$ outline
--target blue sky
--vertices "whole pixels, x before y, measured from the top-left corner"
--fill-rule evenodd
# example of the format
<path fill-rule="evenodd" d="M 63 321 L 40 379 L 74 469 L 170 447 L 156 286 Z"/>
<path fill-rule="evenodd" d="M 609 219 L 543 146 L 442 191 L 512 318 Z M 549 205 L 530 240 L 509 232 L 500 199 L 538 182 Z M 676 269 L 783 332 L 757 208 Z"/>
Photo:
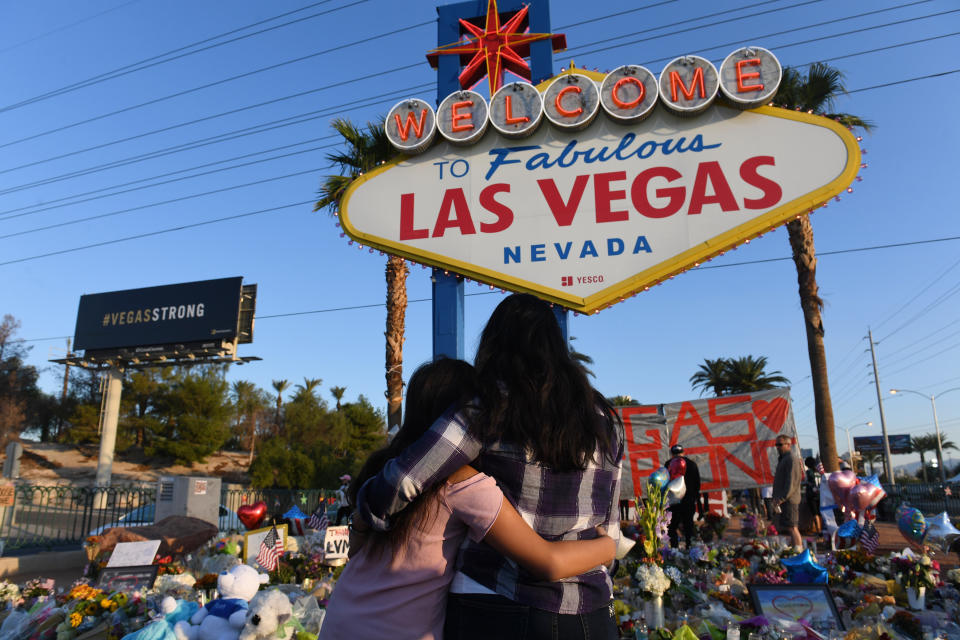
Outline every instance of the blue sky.
<path fill-rule="evenodd" d="M 264 360 L 230 371 L 230 379 L 248 379 L 269 390 L 272 379 L 322 378 L 324 392 L 336 384 L 383 407 L 384 258 L 348 244 L 327 214 L 311 213 L 310 202 L 328 166 L 332 117 L 371 121 L 403 97 L 433 97 L 435 77 L 423 54 L 436 45 L 435 2 L 400 3 L 383 0 L 330 0 L 326 2 L 74 2 L 43 1 L 4 4 L 0 29 L 0 310 L 18 317 L 47 391 L 58 390 L 62 372 L 45 361 L 62 355 L 82 294 L 239 275 L 260 286 L 255 341 L 241 350 Z M 856 3 L 826 1 L 718 2 L 691 1 L 574 3 L 551 2 L 553 30 L 566 33 L 569 50 L 555 56 L 556 71 L 570 63 L 603 71 L 632 62 L 658 72 L 669 59 L 692 52 L 718 63 L 742 44 L 767 47 L 788 67 L 824 60 L 844 71 L 849 94 L 835 106 L 877 124 L 862 144 L 868 164 L 853 192 L 813 215 L 816 245 L 821 253 L 956 237 L 955 154 L 960 138 L 953 114 L 960 93 L 956 57 L 960 35 L 960 10 L 950 0 Z M 791 380 L 801 446 L 816 446 L 812 393 L 794 266 L 785 231 L 778 230 L 696 270 L 594 316 L 570 319 L 576 348 L 595 359 L 596 386 L 608 395 L 626 394 L 647 403 L 692 398 L 688 379 L 705 357 L 761 355 Z M 837 426 L 862 425 L 852 435 L 880 433 L 865 336 L 871 326 L 878 344 L 881 385 L 937 393 L 959 386 L 957 320 L 960 314 L 958 241 L 943 241 L 821 256 L 818 273 Z M 406 373 L 431 356 L 430 273 L 416 266 L 408 282 Z M 890 433 L 931 433 L 930 402 L 910 394 L 884 400 Z M 466 349 L 472 359 L 478 333 L 501 294 L 473 284 L 466 289 Z M 960 443 L 959 390 L 937 402 L 943 434 Z M 838 431 L 838 447 L 845 451 L 845 431 Z"/>

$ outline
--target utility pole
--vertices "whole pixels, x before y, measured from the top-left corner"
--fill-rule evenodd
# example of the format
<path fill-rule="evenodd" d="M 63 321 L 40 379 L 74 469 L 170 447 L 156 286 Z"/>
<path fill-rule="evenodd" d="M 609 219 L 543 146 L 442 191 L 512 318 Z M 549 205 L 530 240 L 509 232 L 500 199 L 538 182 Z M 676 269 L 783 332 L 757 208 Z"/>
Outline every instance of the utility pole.
<path fill-rule="evenodd" d="M 870 348 L 872 359 L 872 363 L 880 417 L 884 450 L 884 466 L 889 484 L 896 484 L 893 473 L 891 455 L 883 406 L 883 399 L 879 383 L 879 378 L 877 362 L 875 351 L 875 344 L 872 338 L 872 330 L 868 329 L 868 337 L 870 344 Z"/>
<path fill-rule="evenodd" d="M 56 435 L 58 439 L 62 431 L 63 423 L 63 412 L 66 402 L 68 392 L 68 388 L 71 352 L 71 340 L 68 336 L 66 339 L 66 356 L 64 364 L 65 368 L 64 374 L 60 409 L 61 413 L 58 417 L 57 426 L 57 431 Z"/>

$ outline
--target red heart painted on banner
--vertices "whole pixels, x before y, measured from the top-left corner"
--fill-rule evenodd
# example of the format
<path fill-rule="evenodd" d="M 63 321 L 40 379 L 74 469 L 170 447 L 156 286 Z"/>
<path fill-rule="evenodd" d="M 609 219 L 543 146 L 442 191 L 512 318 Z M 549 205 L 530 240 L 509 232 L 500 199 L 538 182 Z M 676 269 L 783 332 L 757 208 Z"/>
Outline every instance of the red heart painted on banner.
<path fill-rule="evenodd" d="M 752 403 L 752 408 L 754 415 L 775 433 L 779 433 L 786 421 L 789 404 L 785 398 L 776 398 L 769 402 L 762 400 L 757 400 Z"/>
<path fill-rule="evenodd" d="M 814 612 L 814 605 L 810 599 L 800 594 L 795 596 L 777 596 L 773 598 L 772 603 L 774 610 L 792 620 L 809 619 L 810 614 Z"/>
<path fill-rule="evenodd" d="M 250 505 L 242 505 L 237 510 L 237 514 L 238 518 L 248 530 L 256 529 L 264 520 L 266 516 L 267 508 L 266 502 L 259 501 Z"/>

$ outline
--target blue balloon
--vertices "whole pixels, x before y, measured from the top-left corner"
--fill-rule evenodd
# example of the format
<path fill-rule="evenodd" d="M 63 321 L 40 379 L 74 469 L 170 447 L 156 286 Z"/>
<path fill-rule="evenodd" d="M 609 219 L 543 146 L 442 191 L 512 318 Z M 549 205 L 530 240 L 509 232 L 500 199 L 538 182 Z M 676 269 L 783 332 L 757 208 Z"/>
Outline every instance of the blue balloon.
<path fill-rule="evenodd" d="M 288 520 L 299 519 L 305 519 L 309 517 L 300 510 L 298 506 L 294 505 L 287 512 L 283 514 L 283 518 Z"/>
<path fill-rule="evenodd" d="M 668 469 L 661 467 L 656 470 L 649 476 L 648 481 L 649 485 L 657 486 L 661 491 L 666 488 L 670 479 Z"/>
<path fill-rule="evenodd" d="M 817 564 L 814 556 L 810 553 L 809 549 L 805 549 L 803 552 L 795 556 L 781 560 L 781 564 L 786 568 L 788 582 L 795 584 L 826 584 L 828 580 L 828 572 L 826 568 Z"/>
<path fill-rule="evenodd" d="M 838 527 L 836 534 L 839 537 L 858 539 L 861 529 L 856 520 L 849 520 Z"/>

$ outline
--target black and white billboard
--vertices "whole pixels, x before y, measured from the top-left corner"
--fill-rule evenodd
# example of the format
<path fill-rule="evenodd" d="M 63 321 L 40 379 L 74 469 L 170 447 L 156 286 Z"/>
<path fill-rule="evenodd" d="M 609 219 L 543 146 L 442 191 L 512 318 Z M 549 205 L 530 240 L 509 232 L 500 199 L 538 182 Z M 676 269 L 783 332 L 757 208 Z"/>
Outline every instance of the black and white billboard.
<path fill-rule="evenodd" d="M 226 278 L 81 296 L 75 334 L 75 350 L 97 350 L 218 340 L 232 341 L 237 336 L 241 297 L 242 277 Z"/>

